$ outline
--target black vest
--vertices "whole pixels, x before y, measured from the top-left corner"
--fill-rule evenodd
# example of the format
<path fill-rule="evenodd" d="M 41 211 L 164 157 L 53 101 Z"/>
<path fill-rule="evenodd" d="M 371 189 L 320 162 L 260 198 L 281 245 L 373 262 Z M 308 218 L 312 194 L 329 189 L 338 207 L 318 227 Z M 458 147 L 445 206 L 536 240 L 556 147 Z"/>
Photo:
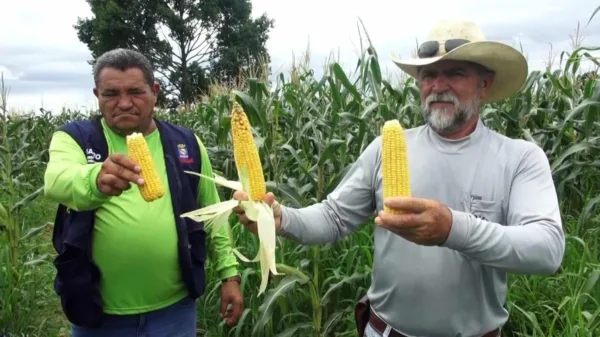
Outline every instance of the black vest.
<path fill-rule="evenodd" d="M 178 237 L 178 253 L 182 277 L 191 297 L 198 298 L 205 292 L 205 272 L 204 267 L 206 253 L 204 224 L 187 218 L 180 218 L 181 214 L 197 209 L 199 176 L 188 174 L 183 171 L 201 172 L 201 155 L 199 146 L 195 136 L 190 130 L 162 121 L 155 120 L 162 142 L 170 192 Z M 103 305 L 99 287 L 100 272 L 92 258 L 92 240 L 95 218 L 95 210 L 77 212 L 69 209 L 63 205 L 59 205 L 56 215 L 53 234 L 53 245 L 58 254 L 54 262 L 57 271 L 53 287 L 60 297 L 62 309 L 71 323 L 86 327 L 98 327 L 102 325 Z M 104 162 L 108 155 L 108 147 L 99 117 L 90 120 L 76 121 L 65 125 L 58 130 L 68 133 L 79 145 L 86 155 L 88 163 Z"/>

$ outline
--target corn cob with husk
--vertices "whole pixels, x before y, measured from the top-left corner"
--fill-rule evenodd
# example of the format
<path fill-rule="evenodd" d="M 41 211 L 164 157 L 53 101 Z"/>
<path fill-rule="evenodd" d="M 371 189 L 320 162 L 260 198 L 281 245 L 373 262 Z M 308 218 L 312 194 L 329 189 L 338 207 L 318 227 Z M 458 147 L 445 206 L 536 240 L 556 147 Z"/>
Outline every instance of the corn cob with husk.
<path fill-rule="evenodd" d="M 159 176 L 149 149 L 144 137 L 141 133 L 134 133 L 126 137 L 128 152 L 129 157 L 137 163 L 141 168 L 140 176 L 144 180 L 144 184 L 139 187 L 139 190 L 141 195 L 145 201 L 150 202 L 161 198 L 164 194 L 164 188 Z"/>
<path fill-rule="evenodd" d="M 407 149 L 404 131 L 400 124 L 397 120 L 390 120 L 385 122 L 382 131 L 382 172 L 383 192 L 384 198 L 395 197 L 407 197 L 411 195 L 409 175 L 409 169 L 407 155 Z M 402 212 L 384 206 L 386 212 L 394 214 L 398 214 Z"/>
<path fill-rule="evenodd" d="M 245 211 L 247 217 L 251 220 L 257 222 L 259 240 L 260 244 L 257 256 L 251 261 L 234 249 L 234 253 L 242 260 L 246 262 L 253 262 L 260 261 L 261 269 L 261 284 L 259 290 L 259 297 L 266 288 L 269 276 L 269 271 L 274 275 L 282 275 L 276 271 L 275 260 L 275 253 L 276 239 L 275 224 L 272 208 L 262 200 L 266 193 L 266 186 L 259 154 L 253 138 L 250 124 L 246 115 L 242 108 L 238 103 L 234 101 L 233 105 L 231 123 L 234 158 L 240 182 L 230 181 L 215 174 L 213 178 L 193 172 L 185 171 L 191 174 L 195 174 L 213 181 L 218 184 L 234 190 L 241 190 L 247 193 L 249 197 L 248 201 L 229 200 L 205 207 L 201 209 L 183 214 L 182 217 L 188 217 L 198 221 L 203 221 L 213 226 L 212 233 L 217 233 L 221 225 L 226 223 L 234 207 L 240 205 Z"/>

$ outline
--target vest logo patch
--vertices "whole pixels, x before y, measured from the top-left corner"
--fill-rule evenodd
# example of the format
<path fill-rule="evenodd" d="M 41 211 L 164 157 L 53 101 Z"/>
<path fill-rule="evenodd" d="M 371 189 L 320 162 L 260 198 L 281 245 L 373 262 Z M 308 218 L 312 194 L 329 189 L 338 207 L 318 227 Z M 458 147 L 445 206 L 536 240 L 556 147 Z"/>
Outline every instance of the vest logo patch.
<path fill-rule="evenodd" d="M 89 148 L 85 150 L 86 154 L 87 162 L 89 164 L 92 164 L 102 162 L 102 156 L 99 154 L 94 152 L 94 150 L 90 148 Z"/>
<path fill-rule="evenodd" d="M 189 153 L 185 144 L 179 144 L 177 145 L 178 149 L 178 154 L 180 162 L 186 164 L 193 163 L 193 158 L 191 158 L 189 157 Z"/>

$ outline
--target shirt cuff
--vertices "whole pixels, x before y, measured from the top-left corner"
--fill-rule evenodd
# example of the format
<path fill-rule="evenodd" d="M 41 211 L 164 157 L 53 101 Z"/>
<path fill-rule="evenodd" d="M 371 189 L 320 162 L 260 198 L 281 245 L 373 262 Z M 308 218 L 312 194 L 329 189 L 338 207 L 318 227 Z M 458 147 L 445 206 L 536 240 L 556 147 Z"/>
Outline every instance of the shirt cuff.
<path fill-rule="evenodd" d="M 219 279 L 221 280 L 235 276 L 239 273 L 238 272 L 237 268 L 232 266 L 224 269 L 219 272 Z"/>
<path fill-rule="evenodd" d="M 279 235 L 283 235 L 287 233 L 287 229 L 289 226 L 289 217 L 287 213 L 287 208 L 281 205 L 280 204 L 281 212 L 282 212 L 281 217 L 281 222 L 279 230 L 277 233 Z"/>
<path fill-rule="evenodd" d="M 461 212 L 450 209 L 452 216 L 452 223 L 449 235 L 445 242 L 440 246 L 460 251 L 465 247 L 469 234 L 470 217 L 469 213 Z"/>
<path fill-rule="evenodd" d="M 281 223 L 279 231 L 276 232 L 277 236 L 279 236 L 290 239 L 297 239 L 295 235 L 290 231 L 291 227 L 290 226 L 290 218 L 291 216 L 288 208 L 284 206 L 280 206 L 281 208 L 282 215 L 281 216 Z"/>

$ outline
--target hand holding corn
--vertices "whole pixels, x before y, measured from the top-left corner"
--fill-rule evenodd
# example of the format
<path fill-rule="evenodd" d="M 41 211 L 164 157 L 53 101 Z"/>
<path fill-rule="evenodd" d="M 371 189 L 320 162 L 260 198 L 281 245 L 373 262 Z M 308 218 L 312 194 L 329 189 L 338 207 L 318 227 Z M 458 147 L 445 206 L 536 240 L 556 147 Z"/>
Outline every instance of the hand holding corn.
<path fill-rule="evenodd" d="M 146 141 L 141 133 L 134 133 L 126 137 L 129 156 L 122 154 L 111 154 L 103 163 L 99 174 L 96 180 L 98 189 L 104 194 L 108 196 L 119 196 L 126 190 L 131 189 L 131 183 L 137 184 L 141 195 L 144 200 L 149 202 L 161 198 L 164 194 L 164 188 L 158 174 Z"/>
<path fill-rule="evenodd" d="M 254 140 L 252 129 L 248 117 L 239 103 L 234 102 L 231 117 L 231 131 L 233 142 L 234 159 L 237 170 L 239 181 L 231 181 L 215 174 L 211 177 L 188 171 L 186 173 L 197 175 L 238 192 L 234 198 L 193 211 L 182 214 L 181 216 L 191 218 L 197 221 L 204 221 L 206 226 L 214 226 L 211 231 L 215 233 L 225 223 L 232 212 L 239 212 L 243 210 L 243 218 L 253 222 L 250 227 L 257 235 L 259 239 L 259 247 L 257 255 L 253 260 L 249 260 L 234 249 L 234 253 L 244 262 L 260 262 L 261 276 L 261 282 L 258 295 L 263 295 L 271 275 L 282 275 L 277 270 L 275 258 L 276 240 L 276 231 L 279 227 L 281 222 L 281 210 L 273 200 L 272 193 L 267 193 L 266 186 L 258 150 Z"/>
<path fill-rule="evenodd" d="M 273 209 L 273 214 L 275 222 L 275 231 L 279 232 L 281 224 L 281 209 L 279 203 L 275 200 L 275 196 L 270 191 L 264 196 L 263 201 Z M 256 235 L 258 234 L 257 222 L 249 219 L 244 210 L 241 206 L 237 206 L 232 210 L 238 214 L 238 219 L 241 224 L 244 225 L 247 230 Z M 242 191 L 235 191 L 233 195 L 233 199 L 241 201 L 248 201 L 249 199 L 247 193 Z"/>
<path fill-rule="evenodd" d="M 374 222 L 379 226 L 385 228 L 406 239 L 412 242 L 423 245 L 440 245 L 444 243 L 448 237 L 452 224 L 452 213 L 448 207 L 434 200 L 409 197 L 391 197 L 385 200 L 386 207 L 396 210 L 396 213 L 391 213 L 384 211 L 380 211 Z"/>
<path fill-rule="evenodd" d="M 122 194 L 122 192 L 131 188 L 131 183 L 134 183 L 143 186 L 145 182 L 140 175 L 141 169 L 135 162 L 124 154 L 115 153 L 108 156 L 108 158 L 103 162 L 99 173 L 96 180 L 97 187 L 104 195 L 111 196 L 118 196 Z"/>
<path fill-rule="evenodd" d="M 382 166 L 383 178 L 384 210 L 380 212 L 374 222 L 379 226 L 385 228 L 410 241 L 424 245 L 439 245 L 446 241 L 452 224 L 452 215 L 450 209 L 437 201 L 411 197 L 409 169 L 407 147 L 403 129 L 397 120 L 390 120 L 385 123 L 382 132 Z"/>

